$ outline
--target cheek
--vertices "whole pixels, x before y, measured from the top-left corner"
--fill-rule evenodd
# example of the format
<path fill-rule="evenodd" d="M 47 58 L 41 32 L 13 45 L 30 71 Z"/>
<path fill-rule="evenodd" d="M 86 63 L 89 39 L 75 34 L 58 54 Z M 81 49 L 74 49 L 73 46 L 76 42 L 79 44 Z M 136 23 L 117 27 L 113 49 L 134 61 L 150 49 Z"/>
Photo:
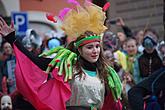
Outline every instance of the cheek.
<path fill-rule="evenodd" d="M 134 47 L 133 50 L 133 52 L 137 52 L 137 47 Z"/>
<path fill-rule="evenodd" d="M 86 49 L 82 49 L 82 50 L 80 54 L 81 56 L 85 58 L 89 56 L 90 52 L 90 51 Z"/>
<path fill-rule="evenodd" d="M 87 50 L 83 52 L 83 55 L 89 57 L 92 53 L 92 51 L 88 50 Z"/>
<path fill-rule="evenodd" d="M 134 50 L 130 48 L 127 48 L 128 55 L 129 54 L 135 53 L 134 52 Z"/>

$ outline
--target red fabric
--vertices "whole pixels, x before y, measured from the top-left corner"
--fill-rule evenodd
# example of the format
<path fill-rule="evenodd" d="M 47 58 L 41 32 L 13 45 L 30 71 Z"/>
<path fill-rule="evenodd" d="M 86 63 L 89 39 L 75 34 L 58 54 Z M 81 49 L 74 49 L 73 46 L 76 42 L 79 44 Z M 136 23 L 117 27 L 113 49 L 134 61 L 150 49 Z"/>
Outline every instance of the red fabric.
<path fill-rule="evenodd" d="M 104 103 L 102 109 L 103 110 L 122 110 L 122 105 L 120 100 L 119 100 L 116 102 L 115 102 L 111 93 L 109 93 L 105 98 Z"/>
<path fill-rule="evenodd" d="M 4 94 L 7 94 L 8 93 L 7 84 L 7 79 L 5 75 L 2 80 L 2 90 Z"/>
<path fill-rule="evenodd" d="M 54 19 L 54 15 L 50 14 L 47 13 L 46 16 L 48 20 L 53 22 L 56 23 L 57 22 L 55 18 Z"/>
<path fill-rule="evenodd" d="M 34 106 L 37 110 L 64 110 L 66 109 L 65 102 L 70 98 L 71 94 L 70 88 L 68 83 L 64 83 L 63 78 L 56 75 L 54 74 L 57 74 L 57 70 L 55 68 L 52 72 L 55 76 L 55 78 L 50 80 L 46 81 L 48 75 L 37 66 L 26 56 L 14 45 L 14 49 L 16 57 L 16 68 L 15 72 L 16 78 L 16 83 L 18 91 Z"/>

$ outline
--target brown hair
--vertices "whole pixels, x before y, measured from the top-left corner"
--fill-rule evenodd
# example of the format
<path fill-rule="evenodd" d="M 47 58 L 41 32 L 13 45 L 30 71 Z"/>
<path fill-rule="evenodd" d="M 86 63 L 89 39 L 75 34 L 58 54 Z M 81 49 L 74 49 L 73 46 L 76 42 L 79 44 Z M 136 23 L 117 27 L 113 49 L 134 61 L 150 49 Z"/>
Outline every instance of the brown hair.
<path fill-rule="evenodd" d="M 125 41 L 127 45 L 127 42 L 131 41 L 135 41 L 137 47 L 138 44 L 137 41 L 134 37 L 129 37 L 129 39 L 128 37 Z"/>

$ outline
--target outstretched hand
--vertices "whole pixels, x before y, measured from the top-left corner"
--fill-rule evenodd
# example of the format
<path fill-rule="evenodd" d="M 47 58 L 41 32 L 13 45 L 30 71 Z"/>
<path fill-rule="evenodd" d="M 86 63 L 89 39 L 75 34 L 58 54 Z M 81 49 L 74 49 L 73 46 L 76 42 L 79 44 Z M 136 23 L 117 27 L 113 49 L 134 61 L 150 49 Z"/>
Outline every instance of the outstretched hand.
<path fill-rule="evenodd" d="M 117 20 L 116 25 L 121 26 L 125 26 L 124 20 L 120 17 L 118 17 Z"/>
<path fill-rule="evenodd" d="M 1 17 L 0 18 L 0 37 L 4 37 L 11 33 L 11 32 L 15 31 L 13 27 L 12 26 L 8 26 L 4 19 Z"/>

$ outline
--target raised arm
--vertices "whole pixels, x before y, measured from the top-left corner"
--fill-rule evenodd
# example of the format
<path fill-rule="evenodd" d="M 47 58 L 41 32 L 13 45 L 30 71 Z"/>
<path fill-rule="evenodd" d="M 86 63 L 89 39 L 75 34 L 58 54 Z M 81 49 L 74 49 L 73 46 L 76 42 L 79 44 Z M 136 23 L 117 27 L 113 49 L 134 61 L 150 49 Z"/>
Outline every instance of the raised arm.
<path fill-rule="evenodd" d="M 121 26 L 127 38 L 128 37 L 132 37 L 133 35 L 133 34 L 130 28 L 125 24 L 124 20 L 120 17 L 118 17 L 117 20 L 116 25 Z"/>
<path fill-rule="evenodd" d="M 8 41 L 13 47 L 13 45 L 17 46 L 18 49 L 28 57 L 32 61 L 39 67 L 43 70 L 47 70 L 46 69 L 48 65 L 51 60 L 52 59 L 49 59 L 41 57 L 36 57 L 33 53 L 28 51 L 22 44 L 19 40 L 16 39 L 15 34 L 15 30 L 12 26 L 8 26 L 7 24 L 1 16 L 0 19 L 0 37 L 2 37 Z"/>

